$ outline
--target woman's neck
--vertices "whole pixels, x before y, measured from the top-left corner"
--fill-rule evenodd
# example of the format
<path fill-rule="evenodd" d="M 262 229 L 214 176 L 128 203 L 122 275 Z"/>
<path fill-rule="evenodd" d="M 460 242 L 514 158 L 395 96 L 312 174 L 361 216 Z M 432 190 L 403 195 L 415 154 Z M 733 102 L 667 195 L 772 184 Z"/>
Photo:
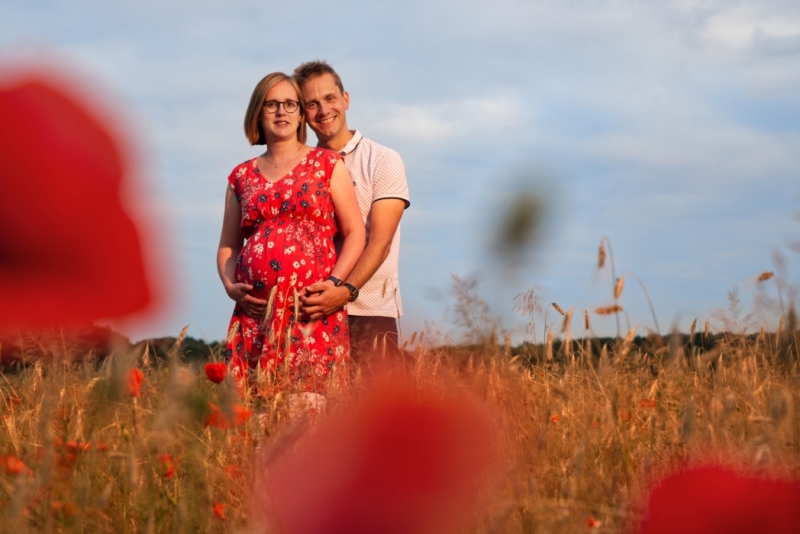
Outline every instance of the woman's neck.
<path fill-rule="evenodd" d="M 276 161 L 280 161 L 283 159 L 290 157 L 297 152 L 303 145 L 294 137 L 290 139 L 273 141 L 268 143 L 266 155 Z"/>

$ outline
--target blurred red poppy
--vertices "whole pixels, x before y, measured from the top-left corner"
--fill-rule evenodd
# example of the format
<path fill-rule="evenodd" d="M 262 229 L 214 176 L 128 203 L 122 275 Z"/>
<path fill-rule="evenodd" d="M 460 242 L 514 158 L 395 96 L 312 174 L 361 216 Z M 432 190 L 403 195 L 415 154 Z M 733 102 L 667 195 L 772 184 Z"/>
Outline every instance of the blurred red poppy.
<path fill-rule="evenodd" d="M 6 402 L 8 406 L 9 410 L 13 410 L 15 406 L 19 405 L 23 402 L 22 401 L 19 396 L 15 393 L 11 393 L 13 394 L 7 396 L 6 398 Z"/>
<path fill-rule="evenodd" d="M 552 423 L 556 423 L 560 422 L 561 417 L 557 414 L 552 414 L 550 417 L 551 424 Z"/>
<path fill-rule="evenodd" d="M 207 417 L 205 422 L 206 426 L 210 426 L 225 429 L 229 429 L 237 427 L 245 423 L 253 412 L 244 408 L 238 404 L 232 404 L 230 414 L 226 413 L 212 403 L 208 402 L 211 411 Z"/>
<path fill-rule="evenodd" d="M 214 501 L 213 506 L 214 513 L 219 519 L 224 520 L 226 519 L 225 512 L 225 504 L 220 502 Z"/>
<path fill-rule="evenodd" d="M 86 452 L 91 450 L 91 442 L 85 442 L 67 441 L 65 445 L 67 452 L 70 454 L 76 455 L 80 453 Z"/>
<path fill-rule="evenodd" d="M 27 475 L 31 475 L 34 473 L 18 458 L 12 454 L 0 455 L 0 467 L 4 468 L 4 473 L 7 475 L 17 476 L 21 474 Z"/>
<path fill-rule="evenodd" d="M 80 509 L 76 505 L 69 501 L 65 502 L 57 501 L 53 501 L 51 504 L 51 512 L 53 516 L 61 516 L 65 518 L 72 517 L 79 513 Z"/>
<path fill-rule="evenodd" d="M 140 397 L 140 389 L 144 376 L 142 371 L 137 368 L 131 368 L 126 375 L 126 394 L 133 397 Z"/>
<path fill-rule="evenodd" d="M 226 474 L 232 479 L 243 478 L 244 474 L 242 470 L 237 466 L 231 464 L 227 466 L 226 465 L 225 470 Z"/>
<path fill-rule="evenodd" d="M 168 454 L 163 454 L 161 457 L 161 475 L 165 478 L 169 479 L 173 478 L 175 471 L 175 463 L 173 460 L 172 455 Z"/>
<path fill-rule="evenodd" d="M 121 140 L 112 135 L 112 128 L 73 96 L 55 79 L 36 74 L 10 82 L 0 79 L 0 191 L 0 325 L 32 327 L 86 323 L 99 319 L 117 317 L 141 310 L 151 302 L 151 293 L 146 278 L 138 231 L 123 206 L 121 198 L 122 179 L 130 170 L 123 157 Z"/>
<path fill-rule="evenodd" d="M 798 532 L 800 528 L 800 482 L 756 477 L 727 467 L 713 466 L 702 466 L 677 472 L 660 481 L 650 493 L 646 514 L 638 530 L 638 534 L 729 534 L 733 533 L 762 534 L 781 534 Z"/>
<path fill-rule="evenodd" d="M 227 373 L 227 365 L 221 361 L 217 363 L 207 363 L 205 366 L 205 371 L 207 378 L 211 381 L 215 383 L 220 383 L 224 380 Z"/>
<path fill-rule="evenodd" d="M 655 408 L 657 404 L 656 401 L 657 400 L 644 398 L 640 400 L 640 406 L 643 408 Z"/>
<path fill-rule="evenodd" d="M 480 484 L 484 481 L 492 455 L 490 424 L 486 414 L 467 398 L 442 398 L 440 393 L 426 393 L 411 386 L 383 383 L 366 395 L 352 411 L 337 415 L 319 424 L 306 439 L 268 467 L 266 488 L 256 490 L 257 499 L 264 508 L 265 516 L 272 517 L 283 534 L 321 534 L 333 532 L 398 534 L 457 532 L 471 512 Z"/>

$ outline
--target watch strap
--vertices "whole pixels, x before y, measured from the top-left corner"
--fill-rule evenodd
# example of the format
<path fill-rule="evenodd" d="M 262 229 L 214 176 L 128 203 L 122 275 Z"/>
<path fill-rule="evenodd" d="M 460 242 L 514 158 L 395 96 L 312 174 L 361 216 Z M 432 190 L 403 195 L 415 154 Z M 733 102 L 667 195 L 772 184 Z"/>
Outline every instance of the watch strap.
<path fill-rule="evenodd" d="M 359 290 L 353 285 L 349 283 L 345 282 L 341 285 L 344 285 L 350 292 L 350 297 L 349 302 L 354 302 L 357 298 L 359 294 Z"/>
<path fill-rule="evenodd" d="M 333 276 L 329 276 L 327 280 L 328 280 L 332 281 L 335 285 L 335 287 L 338 287 L 342 285 L 343 283 L 343 281 Z"/>

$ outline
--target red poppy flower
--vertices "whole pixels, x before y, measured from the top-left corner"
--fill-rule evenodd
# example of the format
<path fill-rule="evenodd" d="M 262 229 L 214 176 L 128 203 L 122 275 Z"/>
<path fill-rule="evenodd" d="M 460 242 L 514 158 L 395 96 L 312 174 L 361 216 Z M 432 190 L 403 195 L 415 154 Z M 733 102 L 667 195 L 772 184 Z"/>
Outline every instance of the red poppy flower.
<path fill-rule="evenodd" d="M 137 368 L 131 368 L 126 375 L 126 394 L 133 397 L 140 397 L 140 389 L 144 376 L 142 371 Z"/>
<path fill-rule="evenodd" d="M 294 534 L 318 534 L 337 532 L 397 534 L 404 533 L 458 531 L 457 526 L 470 516 L 470 508 L 486 475 L 491 457 L 491 431 L 487 416 L 466 398 L 441 399 L 441 395 L 419 391 L 413 386 L 382 384 L 364 397 L 352 411 L 336 415 L 323 422 L 298 445 L 268 467 L 266 492 L 256 489 L 258 501 L 271 504 L 265 515 L 275 519 L 279 531 Z"/>
<path fill-rule="evenodd" d="M 60 470 L 63 475 L 69 474 L 74 467 L 77 461 L 77 455 L 72 453 L 66 452 L 59 452 L 55 454 L 56 465 Z"/>
<path fill-rule="evenodd" d="M 215 383 L 220 383 L 224 380 L 227 373 L 227 365 L 221 361 L 217 363 L 207 363 L 205 366 L 205 371 L 207 378 L 211 381 Z"/>
<path fill-rule="evenodd" d="M 129 173 L 121 141 L 113 135 L 109 119 L 103 119 L 74 97 L 59 82 L 40 74 L 8 81 L 0 80 L 0 191 L 0 325 L 31 327 L 88 323 L 98 319 L 117 317 L 142 310 L 151 300 L 137 229 L 124 208 L 121 196 L 123 176 Z"/>
<path fill-rule="evenodd" d="M 587 516 L 584 520 L 584 524 L 589 530 L 593 530 L 599 527 L 600 526 L 600 522 L 593 517 L 591 516 Z"/>
<path fill-rule="evenodd" d="M 225 472 L 230 478 L 235 479 L 242 478 L 244 475 L 243 471 L 238 467 L 232 464 L 225 467 Z"/>
<path fill-rule="evenodd" d="M 654 399 L 650 399 L 644 398 L 640 400 L 640 406 L 643 408 L 655 408 L 657 403 Z"/>
<path fill-rule="evenodd" d="M 559 423 L 561 419 L 561 417 L 557 414 L 552 414 L 550 417 L 551 424 L 552 423 Z"/>
<path fill-rule="evenodd" d="M 172 455 L 168 454 L 163 454 L 161 457 L 161 475 L 165 478 L 169 479 L 173 478 L 175 471 L 175 463 L 173 460 Z"/>
<path fill-rule="evenodd" d="M 80 511 L 78 507 L 71 502 L 52 501 L 51 506 L 51 512 L 53 516 L 61 516 L 65 518 L 73 517 Z"/>
<path fill-rule="evenodd" d="M 247 410 L 237 403 L 231 406 L 230 414 L 226 413 L 212 403 L 208 402 L 211 411 L 207 417 L 205 425 L 225 429 L 229 429 L 237 427 L 245 423 L 252 414 L 252 410 Z"/>
<path fill-rule="evenodd" d="M 16 393 L 14 393 L 6 397 L 6 401 L 9 408 L 9 409 L 13 409 L 16 406 L 22 403 L 22 401 Z"/>
<path fill-rule="evenodd" d="M 213 508 L 215 516 L 222 520 L 226 520 L 225 511 L 224 512 L 226 504 L 215 501 L 213 503 Z"/>
<path fill-rule="evenodd" d="M 102 439 L 98 439 L 95 446 L 95 450 L 98 452 L 105 452 L 108 450 L 108 446 Z"/>
<path fill-rule="evenodd" d="M 798 531 L 800 524 L 800 482 L 755 477 L 729 468 L 717 466 L 703 466 L 677 472 L 665 478 L 654 487 L 649 496 L 646 515 L 638 530 L 639 534 L 718 534 L 737 533 L 760 534 L 780 534 Z"/>
<path fill-rule="evenodd" d="M 76 455 L 91 450 L 91 443 L 87 442 L 67 441 L 65 445 L 66 450 L 69 454 Z"/>
<path fill-rule="evenodd" d="M 20 474 L 32 476 L 33 472 L 18 458 L 12 454 L 0 455 L 0 467 L 3 467 L 6 475 L 18 476 Z"/>

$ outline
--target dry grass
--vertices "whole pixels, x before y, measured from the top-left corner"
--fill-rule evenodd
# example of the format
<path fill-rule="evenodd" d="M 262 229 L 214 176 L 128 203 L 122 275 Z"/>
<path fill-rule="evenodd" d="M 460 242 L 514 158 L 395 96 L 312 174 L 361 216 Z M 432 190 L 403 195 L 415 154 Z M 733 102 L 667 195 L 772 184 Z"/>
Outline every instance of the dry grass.
<path fill-rule="evenodd" d="M 623 532 L 635 521 L 642 489 L 650 477 L 678 463 L 717 458 L 761 471 L 798 473 L 800 465 L 800 419 L 795 408 L 800 390 L 796 358 L 799 337 L 783 332 L 779 337 L 765 333 L 756 337 L 726 336 L 708 353 L 692 345 L 672 345 L 653 352 L 632 346 L 632 337 L 600 347 L 596 340 L 577 340 L 544 358 L 552 343 L 540 347 L 542 359 L 508 355 L 509 349 L 491 344 L 458 350 L 407 345 L 413 364 L 410 374 L 420 387 L 444 388 L 467 387 L 498 412 L 498 475 L 487 487 L 473 532 L 588 532 L 587 517 L 599 522 L 598 531 Z M 250 530 L 247 498 L 255 446 L 270 447 L 288 423 L 285 391 L 243 401 L 257 414 L 236 430 L 205 427 L 209 401 L 227 410 L 237 399 L 230 384 L 214 385 L 203 377 L 201 370 L 175 361 L 160 361 L 118 353 L 99 365 L 91 359 L 78 363 L 56 356 L 2 377 L 3 420 L 0 429 L 0 452 L 20 458 L 33 474 L 0 473 L 0 525 L 7 532 L 41 531 L 144 532 Z M 125 374 L 132 364 L 145 371 L 140 398 L 125 396 Z M 364 382 L 356 378 L 354 389 L 357 393 Z M 347 402 L 332 398 L 332 408 Z M 214 513 L 223 506 L 225 520 Z M 174 476 L 166 476 L 172 464 Z"/>

